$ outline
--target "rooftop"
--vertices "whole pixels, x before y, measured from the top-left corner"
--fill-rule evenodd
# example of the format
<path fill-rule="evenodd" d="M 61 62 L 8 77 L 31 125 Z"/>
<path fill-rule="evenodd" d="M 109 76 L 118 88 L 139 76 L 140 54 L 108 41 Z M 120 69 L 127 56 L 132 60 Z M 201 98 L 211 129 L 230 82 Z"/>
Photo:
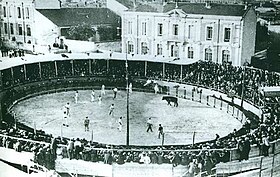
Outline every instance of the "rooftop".
<path fill-rule="evenodd" d="M 211 3 L 209 7 L 206 7 L 205 3 L 178 3 L 178 5 L 177 9 L 182 9 L 185 13 L 190 14 L 209 15 L 213 15 L 232 16 L 243 16 L 246 11 L 244 5 L 232 4 L 219 4 Z M 165 13 L 177 8 L 175 3 L 169 3 L 163 6 L 163 12 Z M 152 12 L 150 11 L 156 12 L 154 9 L 150 8 L 144 8 L 138 7 L 137 6 L 136 11 L 141 12 Z"/>
<path fill-rule="evenodd" d="M 64 27 L 75 26 L 84 23 L 91 25 L 111 25 L 120 23 L 121 20 L 119 16 L 110 10 L 106 8 L 62 8 L 60 9 L 44 9 L 38 10 L 39 12 L 50 20 L 55 24 L 60 27 Z"/>

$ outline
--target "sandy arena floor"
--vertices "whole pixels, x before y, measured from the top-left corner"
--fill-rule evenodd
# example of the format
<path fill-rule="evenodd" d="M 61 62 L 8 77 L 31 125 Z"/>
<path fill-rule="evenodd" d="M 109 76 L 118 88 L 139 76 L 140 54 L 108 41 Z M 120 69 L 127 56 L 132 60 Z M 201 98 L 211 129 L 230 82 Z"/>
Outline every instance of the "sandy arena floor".
<path fill-rule="evenodd" d="M 103 97 L 101 105 L 97 101 L 90 102 L 91 90 L 79 90 L 79 97 L 77 105 L 74 100 L 75 91 L 56 93 L 38 96 L 23 101 L 14 106 L 13 109 L 17 116 L 17 120 L 37 129 L 41 129 L 56 136 L 62 135 L 71 138 L 86 138 L 86 139 L 109 144 L 126 144 L 126 118 L 123 119 L 123 124 L 122 131 L 118 131 L 118 118 L 122 116 L 126 117 L 126 92 L 122 91 L 118 91 L 117 99 L 113 100 L 113 94 L 111 90 L 106 90 L 106 95 Z M 160 145 L 161 141 L 157 136 L 158 124 L 163 124 L 165 135 L 165 144 L 191 144 L 194 130 L 195 132 L 195 142 L 199 142 L 214 139 L 216 133 L 223 137 L 233 131 L 234 127 L 238 129 L 242 126 L 240 122 L 225 112 L 213 107 L 209 107 L 205 104 L 179 98 L 179 107 L 168 106 L 166 101 L 161 100 L 163 95 L 156 95 L 152 93 L 134 92 L 130 95 L 130 145 Z M 70 101 L 70 110 L 69 127 L 61 126 L 64 123 L 63 116 L 64 105 Z M 152 116 L 153 128 L 153 132 L 146 133 L 147 125 L 147 119 Z M 87 115 L 90 120 L 90 131 L 85 133 L 83 122 Z M 115 106 L 114 116 L 109 116 L 109 107 L 113 102 Z M 99 95 L 100 91 L 96 90 L 94 95 Z"/>

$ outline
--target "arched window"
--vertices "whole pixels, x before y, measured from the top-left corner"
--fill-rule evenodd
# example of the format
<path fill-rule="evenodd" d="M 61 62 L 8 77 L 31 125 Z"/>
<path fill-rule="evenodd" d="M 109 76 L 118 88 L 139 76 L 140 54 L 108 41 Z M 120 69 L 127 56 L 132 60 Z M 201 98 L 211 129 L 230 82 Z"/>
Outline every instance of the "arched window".
<path fill-rule="evenodd" d="M 129 54 L 134 52 L 134 46 L 132 41 L 128 41 L 128 46 L 127 44 L 128 50 L 127 49 L 128 54 Z"/>
<path fill-rule="evenodd" d="M 228 50 L 223 50 L 222 53 L 222 62 L 229 62 L 230 58 L 230 51 Z"/>
<path fill-rule="evenodd" d="M 141 45 L 141 54 L 144 55 L 148 54 L 148 47 L 146 42 L 142 42 Z"/>
<path fill-rule="evenodd" d="M 157 55 L 162 55 L 162 44 L 157 44 Z"/>
<path fill-rule="evenodd" d="M 208 48 L 206 49 L 205 50 L 205 61 L 212 61 L 212 49 Z"/>
<path fill-rule="evenodd" d="M 173 45 L 171 45 L 171 57 L 179 57 L 179 48 L 177 44 Z"/>

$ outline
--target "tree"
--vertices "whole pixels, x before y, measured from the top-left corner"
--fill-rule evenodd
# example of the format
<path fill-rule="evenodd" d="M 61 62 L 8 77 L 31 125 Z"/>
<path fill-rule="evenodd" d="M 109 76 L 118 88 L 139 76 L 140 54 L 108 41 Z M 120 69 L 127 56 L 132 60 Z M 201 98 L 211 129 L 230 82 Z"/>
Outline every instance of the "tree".
<path fill-rule="evenodd" d="M 69 31 L 67 32 L 68 34 L 67 38 L 77 40 L 81 40 L 86 41 L 90 38 L 95 36 L 96 35 L 96 31 L 89 25 L 85 24 L 81 24 L 79 25 L 70 27 Z"/>
<path fill-rule="evenodd" d="M 117 36 L 117 28 L 115 27 L 99 26 L 97 29 L 98 33 L 100 37 L 100 41 L 108 41 L 115 40 L 120 38 L 120 36 Z"/>

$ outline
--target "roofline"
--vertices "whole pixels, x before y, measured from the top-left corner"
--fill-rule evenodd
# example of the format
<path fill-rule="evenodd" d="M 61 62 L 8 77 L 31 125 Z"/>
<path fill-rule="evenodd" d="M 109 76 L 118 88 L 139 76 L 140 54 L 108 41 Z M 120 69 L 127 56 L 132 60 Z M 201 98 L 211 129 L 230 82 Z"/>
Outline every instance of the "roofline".
<path fill-rule="evenodd" d="M 128 13 L 130 14 L 139 15 L 141 14 L 142 15 L 146 15 L 146 16 L 150 15 L 163 16 L 167 16 L 165 17 L 169 16 L 167 14 L 171 11 L 175 9 L 172 9 L 172 10 L 165 12 L 146 12 L 140 11 L 142 12 L 138 11 L 139 12 L 131 11 L 125 11 L 122 16 L 128 16 L 125 14 L 129 14 Z M 221 17 L 219 16 L 234 18 L 242 18 L 244 14 L 242 16 L 240 15 L 236 16 L 230 15 L 227 16 L 223 15 L 219 15 L 213 14 L 215 15 L 209 14 L 200 14 L 190 13 L 186 13 L 187 17 L 186 17 L 184 18 L 188 18 L 188 16 L 192 15 L 199 16 L 214 16 Z M 181 10 L 183 9 L 177 8 Z M 195 18 L 194 16 L 193 18 Z"/>
<path fill-rule="evenodd" d="M 243 20 L 247 14 L 252 8 L 254 13 L 256 15 L 257 15 L 255 10 L 254 10 L 253 6 L 249 6 L 245 12 L 242 16 L 242 19 L 240 20 Z"/>

